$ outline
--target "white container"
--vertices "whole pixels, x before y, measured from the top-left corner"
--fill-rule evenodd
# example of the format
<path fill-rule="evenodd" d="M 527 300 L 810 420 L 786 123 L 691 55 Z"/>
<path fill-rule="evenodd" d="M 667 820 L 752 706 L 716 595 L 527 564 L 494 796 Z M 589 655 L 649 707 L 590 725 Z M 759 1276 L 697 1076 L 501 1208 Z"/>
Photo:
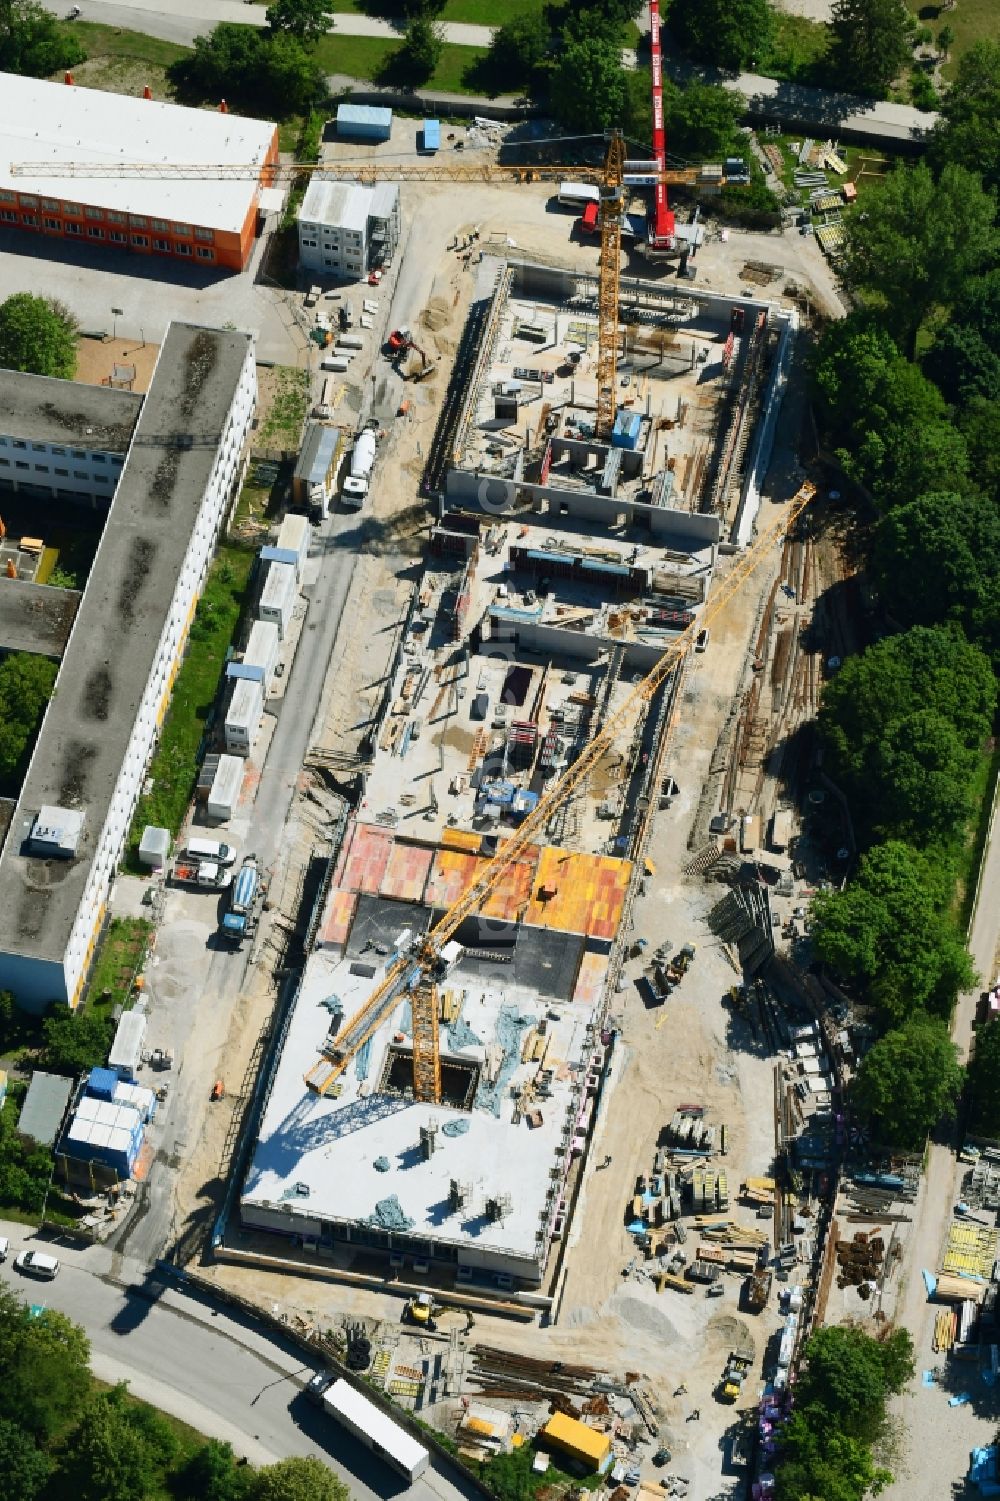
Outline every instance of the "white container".
<path fill-rule="evenodd" d="M 311 534 L 310 524 L 305 516 L 295 513 L 291 513 L 285 516 L 281 524 L 275 546 L 279 549 L 295 556 L 297 560 L 296 567 L 297 578 L 301 579 L 304 566 L 308 556 Z"/>
<path fill-rule="evenodd" d="M 359 351 L 363 349 L 364 345 L 364 339 L 359 335 L 341 334 L 336 342 L 336 348 L 338 353 L 342 350 Z"/>
<path fill-rule="evenodd" d="M 343 373 L 348 370 L 350 359 L 347 357 L 327 356 L 322 360 L 320 368 L 323 372 L 339 373 Z"/>
<path fill-rule="evenodd" d="M 213 822 L 225 822 L 232 818 L 239 799 L 245 768 L 245 761 L 238 755 L 222 755 L 220 759 L 207 802 L 206 812 L 209 820 Z"/>
<path fill-rule="evenodd" d="M 282 640 L 287 635 L 298 594 L 295 568 L 292 564 L 273 561 L 268 564 L 268 571 L 257 609 L 258 619 L 276 623 Z"/>
<path fill-rule="evenodd" d="M 273 621 L 257 620 L 253 624 L 243 657 L 244 676 L 254 675 L 263 685 L 266 692 L 270 685 L 280 649 L 281 641 L 277 625 Z"/>
<path fill-rule="evenodd" d="M 249 679 L 238 679 L 225 716 L 224 733 L 226 751 L 232 755 L 245 757 L 249 755 L 262 715 L 264 699 L 263 685 L 257 681 Z"/>

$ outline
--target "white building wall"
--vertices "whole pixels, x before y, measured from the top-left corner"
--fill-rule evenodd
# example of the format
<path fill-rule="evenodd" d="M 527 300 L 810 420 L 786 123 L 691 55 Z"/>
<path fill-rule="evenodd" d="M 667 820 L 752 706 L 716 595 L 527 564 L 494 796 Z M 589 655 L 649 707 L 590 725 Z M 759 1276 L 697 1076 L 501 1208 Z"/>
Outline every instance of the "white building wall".
<path fill-rule="evenodd" d="M 32 494 L 42 493 L 54 497 L 110 505 L 124 462 L 123 454 L 44 442 L 30 441 L 0 432 L 0 485 Z"/>
<path fill-rule="evenodd" d="M 120 858 L 166 707 L 175 669 L 182 654 L 194 608 L 204 584 L 221 522 L 237 476 L 256 403 L 257 387 L 253 345 L 250 345 L 172 600 L 155 659 L 139 709 L 64 958 L 67 996 L 72 1007 L 78 1003 L 92 951 L 101 927 L 108 892 Z"/>

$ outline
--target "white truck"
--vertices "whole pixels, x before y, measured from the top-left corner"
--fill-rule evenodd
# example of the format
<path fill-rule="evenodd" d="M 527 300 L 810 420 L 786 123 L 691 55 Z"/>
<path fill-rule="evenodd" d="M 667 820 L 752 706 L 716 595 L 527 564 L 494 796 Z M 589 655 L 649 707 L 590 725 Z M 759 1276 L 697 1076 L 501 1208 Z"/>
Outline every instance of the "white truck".
<path fill-rule="evenodd" d="M 368 427 L 358 436 L 351 456 L 350 471 L 344 481 L 342 489 L 342 499 L 344 504 L 353 509 L 361 509 L 364 499 L 368 492 L 371 472 L 376 454 L 376 440 L 374 432 Z"/>
<path fill-rule="evenodd" d="M 181 857 L 175 863 L 172 873 L 174 884 L 187 885 L 206 890 L 220 890 L 228 887 L 232 880 L 232 870 L 214 861 L 196 859 Z"/>

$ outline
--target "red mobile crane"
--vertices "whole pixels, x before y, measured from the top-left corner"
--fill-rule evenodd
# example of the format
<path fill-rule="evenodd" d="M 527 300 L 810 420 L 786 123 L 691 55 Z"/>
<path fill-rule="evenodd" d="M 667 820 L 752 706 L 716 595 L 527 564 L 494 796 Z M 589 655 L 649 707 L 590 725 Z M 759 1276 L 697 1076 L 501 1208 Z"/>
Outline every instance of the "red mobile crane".
<path fill-rule="evenodd" d="M 653 125 L 653 150 L 658 169 L 661 173 L 665 170 L 666 150 L 662 80 L 662 53 L 661 49 L 659 0 L 650 0 L 651 56 Z M 654 211 L 648 227 L 648 244 L 652 251 L 662 253 L 674 251 L 676 245 L 674 213 L 669 209 L 666 183 L 661 180 L 654 184 Z"/>

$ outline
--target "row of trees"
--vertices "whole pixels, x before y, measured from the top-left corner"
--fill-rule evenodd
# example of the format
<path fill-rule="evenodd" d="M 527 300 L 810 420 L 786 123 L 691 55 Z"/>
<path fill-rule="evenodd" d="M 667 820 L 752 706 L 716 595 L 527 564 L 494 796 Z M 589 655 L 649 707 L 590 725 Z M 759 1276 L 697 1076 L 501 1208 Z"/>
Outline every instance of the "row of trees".
<path fill-rule="evenodd" d="M 995 721 L 1000 650 L 1000 471 L 994 451 L 1000 443 L 1000 245 L 997 224 L 998 153 L 975 172 L 971 158 L 982 114 L 1000 100 L 1000 46 L 974 47 L 962 61 L 926 162 L 896 170 L 848 224 L 844 271 L 856 309 L 822 336 L 814 363 L 817 406 L 826 436 L 869 503 L 868 564 L 892 633 L 843 666 L 826 688 L 818 723 L 827 766 L 849 798 L 863 857 L 845 891 L 819 897 L 814 905 L 816 956 L 876 1010 L 881 1035 L 859 1068 L 852 1087 L 853 1105 L 884 1141 L 918 1148 L 931 1127 L 954 1108 L 964 1080 L 947 1027 L 957 995 L 976 983 L 956 911 L 956 892 L 987 783 L 986 747 Z M 1000 1092 L 981 1063 L 980 1120 L 1000 1130 Z M 999 1028 L 980 1053 L 1000 1066 Z"/>
<path fill-rule="evenodd" d="M 912 1342 L 907 1331 L 900 1329 L 882 1339 L 875 1339 L 853 1326 L 831 1326 L 816 1331 L 804 1346 L 805 1363 L 796 1387 L 795 1411 L 782 1431 L 782 1445 L 776 1467 L 776 1501 L 798 1501 L 814 1497 L 829 1501 L 858 1501 L 881 1490 L 891 1481 L 891 1475 L 877 1463 L 873 1452 L 884 1443 L 888 1431 L 887 1408 L 890 1397 L 900 1392 L 914 1374 Z"/>
<path fill-rule="evenodd" d="M 829 42 L 821 76 L 814 80 L 842 90 L 884 97 L 896 77 L 911 59 L 916 25 L 902 0 L 833 0 L 829 22 L 825 24 Z M 672 35 L 689 56 L 728 71 L 753 70 L 767 72 L 775 46 L 778 18 L 771 0 L 669 0 L 665 16 Z"/>
<path fill-rule="evenodd" d="M 0 1463 L 5 1501 L 100 1501 L 133 1501 L 136 1497 L 171 1494 L 181 1501 L 348 1501 L 348 1490 L 319 1459 L 292 1459 L 257 1470 L 237 1462 L 230 1445 L 212 1441 L 193 1448 L 153 1409 L 130 1398 L 124 1385 L 105 1391 L 95 1390 L 89 1369 L 90 1347 L 84 1330 L 51 1308 L 37 1316 L 6 1287 L 0 1284 Z"/>

